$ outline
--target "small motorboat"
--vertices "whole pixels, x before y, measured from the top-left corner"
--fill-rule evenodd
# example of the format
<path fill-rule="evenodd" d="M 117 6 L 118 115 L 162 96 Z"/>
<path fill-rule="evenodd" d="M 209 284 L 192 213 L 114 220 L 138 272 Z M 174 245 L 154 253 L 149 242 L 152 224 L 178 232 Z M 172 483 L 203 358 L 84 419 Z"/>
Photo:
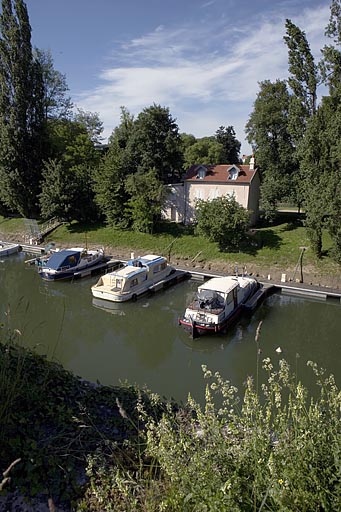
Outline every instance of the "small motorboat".
<path fill-rule="evenodd" d="M 138 296 L 143 294 L 162 284 L 162 282 L 175 272 L 175 268 L 169 265 L 165 257 L 151 254 L 129 260 L 122 268 L 101 276 L 97 283 L 91 287 L 93 297 L 115 302 L 122 302 L 130 300 L 136 300 Z"/>
<path fill-rule="evenodd" d="M 89 250 L 77 247 L 73 248 L 65 249 L 52 253 L 49 258 L 41 260 L 38 266 L 38 272 L 41 278 L 47 281 L 53 281 L 73 278 L 78 273 L 95 266 L 104 260 L 104 249 Z"/>
<path fill-rule="evenodd" d="M 187 307 L 182 318 L 179 319 L 179 324 L 183 326 L 191 335 L 194 338 L 198 336 L 207 334 L 225 332 L 230 325 L 235 321 L 242 311 L 245 304 L 256 292 L 260 286 L 257 280 L 251 277 L 237 276 L 226 276 L 213 278 L 199 286 L 195 297 L 191 304 Z"/>
<path fill-rule="evenodd" d="M 20 251 L 21 247 L 19 244 L 15 243 L 11 243 L 1 242 L 0 240 L 0 257 L 7 256 L 17 253 Z"/>

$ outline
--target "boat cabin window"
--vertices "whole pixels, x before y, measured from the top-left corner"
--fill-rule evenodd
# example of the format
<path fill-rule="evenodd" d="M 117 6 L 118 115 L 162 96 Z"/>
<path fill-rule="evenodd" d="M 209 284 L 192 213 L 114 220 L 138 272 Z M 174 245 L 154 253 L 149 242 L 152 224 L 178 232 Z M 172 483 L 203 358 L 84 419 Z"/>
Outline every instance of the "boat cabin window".
<path fill-rule="evenodd" d="M 163 270 L 167 267 L 167 263 L 168 262 L 164 261 L 163 262 L 159 264 L 154 266 L 153 268 L 153 272 L 154 274 L 158 273 Z"/>
<path fill-rule="evenodd" d="M 226 304 L 229 304 L 233 302 L 233 290 L 231 290 L 227 296 L 226 300 Z"/>
<path fill-rule="evenodd" d="M 123 279 L 121 278 L 117 279 L 116 280 L 116 288 L 121 289 L 122 289 Z"/>
<path fill-rule="evenodd" d="M 133 260 L 132 265 L 132 266 L 137 267 L 142 267 L 143 265 L 141 261 L 137 260 Z"/>
<path fill-rule="evenodd" d="M 139 279 L 136 278 L 132 279 L 132 280 L 130 284 L 131 289 L 132 287 L 137 286 L 138 282 L 138 280 Z"/>

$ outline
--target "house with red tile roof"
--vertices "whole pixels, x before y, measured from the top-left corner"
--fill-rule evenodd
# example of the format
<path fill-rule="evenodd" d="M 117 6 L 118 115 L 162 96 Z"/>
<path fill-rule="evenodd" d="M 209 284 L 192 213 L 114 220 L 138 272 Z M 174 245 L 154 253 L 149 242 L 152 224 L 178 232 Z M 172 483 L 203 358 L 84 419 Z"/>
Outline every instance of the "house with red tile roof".
<path fill-rule="evenodd" d="M 186 173 L 181 183 L 171 185 L 163 214 L 166 219 L 177 222 L 181 222 L 185 224 L 189 224 L 195 222 L 195 205 L 197 200 L 211 200 L 223 196 L 234 196 L 238 203 L 251 212 L 250 224 L 253 225 L 257 222 L 259 214 L 260 181 L 258 169 L 255 166 L 254 158 L 252 157 L 249 165 L 241 164 L 207 165 L 192 165 Z"/>

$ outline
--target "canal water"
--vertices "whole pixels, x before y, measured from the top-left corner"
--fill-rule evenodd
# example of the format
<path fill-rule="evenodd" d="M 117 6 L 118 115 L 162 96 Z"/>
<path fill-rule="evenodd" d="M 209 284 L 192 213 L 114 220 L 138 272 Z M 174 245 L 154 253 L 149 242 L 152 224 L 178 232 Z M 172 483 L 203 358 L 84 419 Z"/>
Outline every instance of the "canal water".
<path fill-rule="evenodd" d="M 0 260 L 0 323 L 5 322 L 22 333 L 21 343 L 61 363 L 65 368 L 86 379 L 108 385 L 116 385 L 123 382 L 145 386 L 153 392 L 178 401 L 185 401 L 189 393 L 203 403 L 205 384 L 201 367 L 205 365 L 214 372 L 218 371 L 241 390 L 247 376 L 255 376 L 257 371 L 257 346 L 255 335 L 257 327 L 262 319 L 259 342 L 260 358 L 270 357 L 276 366 L 280 358 L 286 358 L 299 378 L 314 392 L 315 380 L 306 364 L 310 359 L 334 374 L 339 387 L 341 379 L 341 305 L 336 302 L 322 302 L 277 294 L 270 297 L 258 308 L 252 317 L 242 317 L 227 334 L 216 337 L 203 337 L 193 341 L 178 324 L 178 319 L 191 299 L 200 281 L 188 280 L 151 296 L 144 296 L 135 303 L 115 304 L 93 299 L 90 288 L 99 277 L 85 278 L 71 282 L 46 283 L 40 279 L 35 266 L 28 266 L 23 262 L 33 256 L 22 253 Z"/>

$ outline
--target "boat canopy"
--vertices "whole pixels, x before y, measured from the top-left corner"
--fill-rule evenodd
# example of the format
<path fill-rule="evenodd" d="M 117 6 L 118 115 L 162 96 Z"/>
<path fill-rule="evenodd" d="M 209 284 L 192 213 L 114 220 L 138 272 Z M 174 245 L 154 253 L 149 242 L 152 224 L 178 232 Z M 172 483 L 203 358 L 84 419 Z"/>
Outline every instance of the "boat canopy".
<path fill-rule="evenodd" d="M 62 250 L 62 251 L 54 253 L 51 255 L 46 265 L 50 269 L 57 270 L 63 267 L 75 267 L 79 262 L 81 255 L 80 251 L 70 250 Z"/>
<path fill-rule="evenodd" d="M 215 291 L 211 290 L 199 289 L 197 294 L 197 298 L 200 303 L 200 307 L 207 307 L 209 306 L 213 308 L 218 308 L 223 306 L 224 304 L 224 299 L 220 294 Z"/>

